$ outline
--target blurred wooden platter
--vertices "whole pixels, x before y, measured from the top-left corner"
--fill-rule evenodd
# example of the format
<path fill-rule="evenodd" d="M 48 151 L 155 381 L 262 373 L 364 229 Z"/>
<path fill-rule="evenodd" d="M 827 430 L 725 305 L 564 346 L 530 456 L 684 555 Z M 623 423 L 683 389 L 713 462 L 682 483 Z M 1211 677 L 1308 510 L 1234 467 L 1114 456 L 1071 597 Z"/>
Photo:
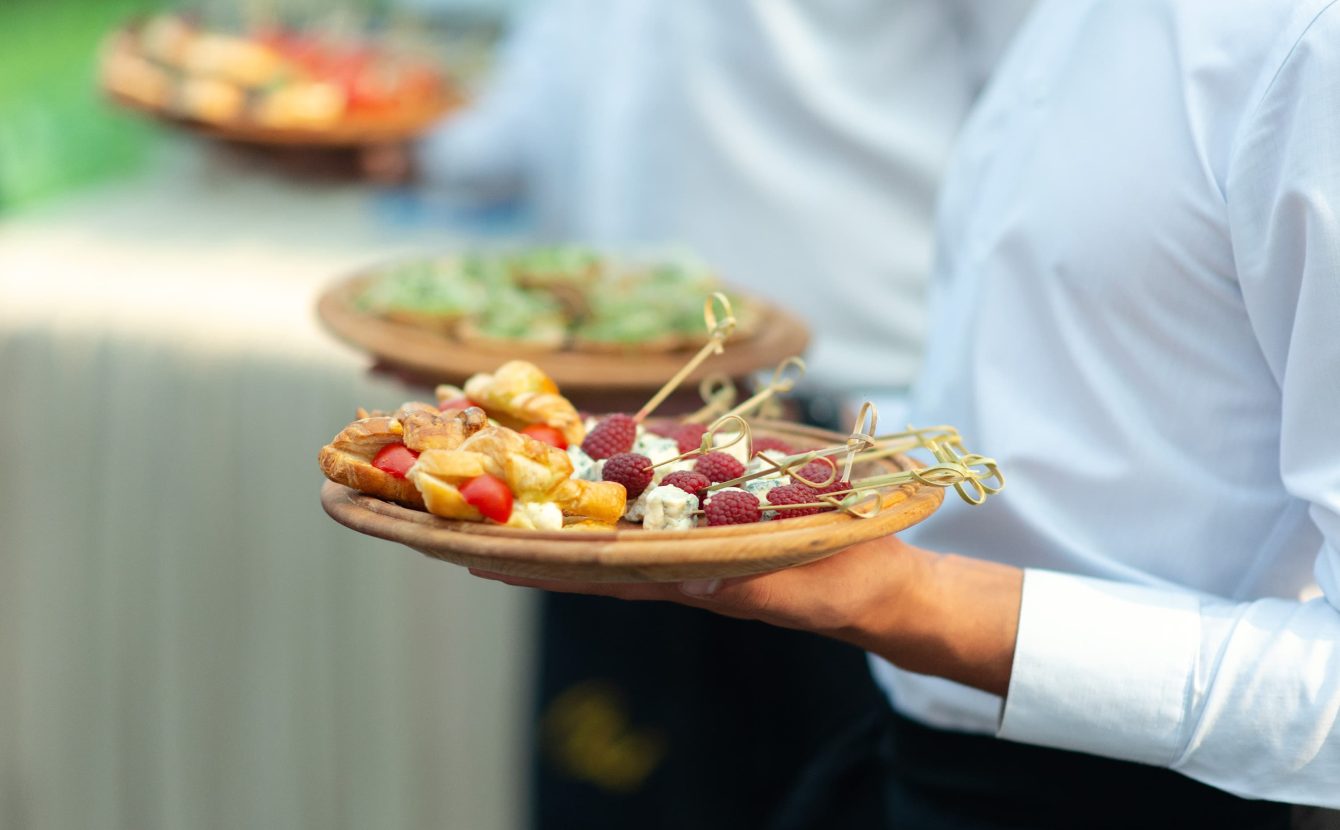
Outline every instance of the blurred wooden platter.
<path fill-rule="evenodd" d="M 404 544 L 426 555 L 459 565 L 521 577 L 606 582 L 656 582 L 729 577 L 777 570 L 818 560 L 851 545 L 896 533 L 927 518 L 943 503 L 944 490 L 917 482 L 884 490 L 882 511 L 871 518 L 858 518 L 839 512 L 750 524 L 699 528 L 681 531 L 647 531 L 632 523 L 605 531 L 532 531 L 475 522 L 449 520 L 378 499 L 327 480 L 320 494 L 323 507 L 334 520 L 361 533 Z M 755 422 L 754 436 L 770 435 L 808 447 L 838 443 L 846 437 L 803 426 L 779 422 Z M 858 477 L 913 468 L 915 461 L 897 456 L 857 465 L 853 475 Z"/>
<path fill-rule="evenodd" d="M 207 122 L 144 103 L 104 88 L 103 93 L 118 106 L 149 116 L 163 123 L 211 138 L 244 144 L 297 147 L 353 147 L 399 143 L 411 140 L 425 132 L 441 119 L 464 105 L 465 99 L 457 94 L 446 94 L 434 100 L 415 105 L 398 107 L 394 112 L 372 115 L 348 115 L 327 126 L 309 128 L 273 127 L 250 121 L 239 121 L 227 123 Z"/>
<path fill-rule="evenodd" d="M 698 346 L 662 351 L 580 351 L 568 348 L 551 351 L 525 351 L 521 348 L 488 348 L 464 343 L 444 333 L 386 319 L 359 309 L 354 302 L 376 274 L 362 273 L 333 284 L 317 298 L 317 314 L 329 332 L 341 340 L 377 358 L 382 363 L 440 383 L 460 383 L 476 373 L 493 371 L 502 361 L 519 355 L 536 364 L 568 394 L 629 390 L 656 390 L 684 366 Z M 797 317 L 764 300 L 750 296 L 749 301 L 760 317 L 754 334 L 729 343 L 723 354 L 709 358 L 684 382 L 687 389 L 708 375 L 722 373 L 738 379 L 760 370 L 770 370 L 786 358 L 803 353 L 809 342 L 809 330 Z"/>

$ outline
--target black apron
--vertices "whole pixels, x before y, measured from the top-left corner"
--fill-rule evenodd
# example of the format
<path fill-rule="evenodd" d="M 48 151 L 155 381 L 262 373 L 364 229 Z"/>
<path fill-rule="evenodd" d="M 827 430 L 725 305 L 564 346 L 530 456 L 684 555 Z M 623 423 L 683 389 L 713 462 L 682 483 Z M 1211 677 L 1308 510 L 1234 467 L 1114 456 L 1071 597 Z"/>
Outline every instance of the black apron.
<path fill-rule="evenodd" d="M 531 826 L 535 830 L 761 830 L 814 756 L 848 726 L 879 706 L 884 697 L 870 677 L 865 654 L 856 648 L 810 634 L 719 616 L 672 603 L 632 602 L 578 595 L 545 594 L 542 599 Z"/>
<path fill-rule="evenodd" d="M 926 727 L 883 707 L 840 735 L 809 766 L 771 822 L 770 830 L 842 830 L 849 828 L 952 830 L 1045 830 L 1049 828 L 1233 828 L 1237 830 L 1288 830 L 1291 805 L 1242 799 L 1162 768 Z"/>

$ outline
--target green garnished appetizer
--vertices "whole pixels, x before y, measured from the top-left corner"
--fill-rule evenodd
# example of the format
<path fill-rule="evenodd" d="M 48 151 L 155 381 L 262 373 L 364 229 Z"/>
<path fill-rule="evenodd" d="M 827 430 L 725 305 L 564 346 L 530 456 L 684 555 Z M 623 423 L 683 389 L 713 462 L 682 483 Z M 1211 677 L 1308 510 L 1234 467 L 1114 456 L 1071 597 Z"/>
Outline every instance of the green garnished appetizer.
<path fill-rule="evenodd" d="M 533 287 L 539 287 L 557 284 L 574 284 L 588 287 L 600 278 L 604 269 L 604 259 L 594 251 L 580 246 L 549 246 L 530 249 L 513 254 L 507 258 L 506 263 L 518 285 Z"/>
<path fill-rule="evenodd" d="M 474 346 L 509 351 L 551 351 L 561 348 L 567 340 L 568 322 L 560 303 L 540 292 L 528 292 L 512 287 L 494 289 L 490 292 L 488 303 L 479 314 L 460 323 L 456 330 L 461 340 Z"/>
<path fill-rule="evenodd" d="M 461 318 L 477 313 L 485 307 L 487 293 L 483 285 L 463 271 L 459 259 L 439 259 L 410 263 L 381 274 L 364 291 L 357 300 L 358 308 L 394 320 L 432 328 L 449 327 Z"/>
<path fill-rule="evenodd" d="M 635 298 L 616 298 L 594 302 L 591 315 L 574 330 L 574 344 L 577 348 L 598 351 L 671 351 L 682 343 L 682 336 L 676 328 L 672 317 L 667 315 L 663 309 Z M 701 324 L 701 306 L 699 311 Z"/>
<path fill-rule="evenodd" d="M 360 309 L 390 319 L 451 333 L 470 346 L 502 351 L 549 351 L 564 348 L 605 352 L 659 352 L 704 343 L 703 301 L 713 292 L 723 290 L 714 272 L 698 259 L 680 253 L 651 256 L 604 256 L 581 246 L 553 246 L 509 251 L 484 250 L 401 265 L 384 271 L 368 285 L 356 302 Z M 758 308 L 739 295 L 728 293 L 738 324 L 733 340 L 748 336 L 758 329 Z"/>

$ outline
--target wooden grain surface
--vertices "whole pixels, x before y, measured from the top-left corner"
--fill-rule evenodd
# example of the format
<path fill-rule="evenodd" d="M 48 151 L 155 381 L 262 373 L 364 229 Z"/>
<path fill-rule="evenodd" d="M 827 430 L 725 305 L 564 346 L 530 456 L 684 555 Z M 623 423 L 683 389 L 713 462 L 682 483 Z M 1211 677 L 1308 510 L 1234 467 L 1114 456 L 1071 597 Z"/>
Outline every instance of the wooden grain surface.
<path fill-rule="evenodd" d="M 857 543 L 895 533 L 928 518 L 943 502 L 943 489 L 912 483 L 887 491 L 883 510 L 873 518 L 860 519 L 836 512 L 769 522 L 674 531 L 646 531 L 632 524 L 605 531 L 531 531 L 480 523 L 449 520 L 370 497 L 333 482 L 326 482 L 321 493 L 322 506 L 333 519 L 359 532 L 404 544 L 429 556 L 459 565 L 524 577 L 611 582 L 650 582 L 735 576 L 771 571 L 814 561 Z M 772 435 L 817 446 L 841 440 L 841 436 L 805 427 L 772 423 L 756 426 L 755 435 Z M 915 462 L 901 456 L 857 467 L 857 476 L 908 468 Z"/>
<path fill-rule="evenodd" d="M 334 284 L 317 299 L 317 314 L 328 330 L 338 338 L 392 366 L 438 382 L 459 384 L 473 374 L 492 371 L 515 354 L 466 346 L 452 337 L 415 326 L 393 322 L 358 310 L 353 302 L 373 275 L 364 272 Z M 656 390 L 678 371 L 694 352 L 693 348 L 651 353 L 586 352 L 566 350 L 525 354 L 525 358 L 543 369 L 567 394 L 611 390 Z M 810 342 L 808 328 L 799 319 L 765 300 L 750 298 L 762 317 L 757 331 L 749 338 L 730 343 L 723 354 L 709 358 L 684 383 L 689 388 L 704 377 L 720 372 L 736 379 L 775 366 L 787 357 L 802 354 Z"/>
<path fill-rule="evenodd" d="M 206 122 L 147 105 L 104 88 L 103 93 L 117 105 L 149 116 L 168 125 L 213 138 L 236 143 L 271 146 L 308 147 L 354 147 L 404 142 L 417 137 L 441 119 L 464 105 L 464 99 L 454 93 L 411 107 L 403 107 L 389 114 L 347 116 L 334 124 L 318 128 L 281 128 L 245 121 L 223 124 Z"/>

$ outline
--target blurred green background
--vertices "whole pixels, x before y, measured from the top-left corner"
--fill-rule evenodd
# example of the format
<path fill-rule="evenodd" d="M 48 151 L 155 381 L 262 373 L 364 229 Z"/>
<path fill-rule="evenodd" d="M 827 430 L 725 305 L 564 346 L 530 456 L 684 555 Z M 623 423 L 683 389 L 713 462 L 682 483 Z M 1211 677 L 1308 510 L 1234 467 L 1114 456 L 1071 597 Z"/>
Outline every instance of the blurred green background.
<path fill-rule="evenodd" d="M 133 14 L 150 11 L 165 4 L 159 0 L 0 0 L 0 212 L 9 213 L 76 187 L 132 170 L 143 161 L 156 133 L 145 121 L 115 111 L 101 100 L 93 82 L 98 44 L 107 31 Z"/>
<path fill-rule="evenodd" d="M 103 101 L 95 86 L 95 73 L 99 44 L 108 32 L 133 17 L 167 7 L 186 9 L 202 19 L 231 28 L 256 19 L 312 20 L 343 16 L 347 19 L 371 20 L 407 10 L 414 14 L 481 9 L 495 15 L 517 4 L 511 0 L 419 0 L 395 3 L 385 0 L 147 0 L 0 0 L 0 214 L 11 213 L 75 188 L 132 171 L 145 162 L 160 131 L 144 119 L 118 111 Z"/>

